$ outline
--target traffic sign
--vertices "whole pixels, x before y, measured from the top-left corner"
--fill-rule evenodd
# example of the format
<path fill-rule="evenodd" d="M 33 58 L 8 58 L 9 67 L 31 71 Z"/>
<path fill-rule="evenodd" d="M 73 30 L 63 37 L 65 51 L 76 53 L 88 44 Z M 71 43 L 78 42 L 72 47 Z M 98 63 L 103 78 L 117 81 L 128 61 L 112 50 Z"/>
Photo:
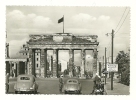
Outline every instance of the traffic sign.
<path fill-rule="evenodd" d="M 107 64 L 107 71 L 110 72 L 118 72 L 118 64 Z"/>

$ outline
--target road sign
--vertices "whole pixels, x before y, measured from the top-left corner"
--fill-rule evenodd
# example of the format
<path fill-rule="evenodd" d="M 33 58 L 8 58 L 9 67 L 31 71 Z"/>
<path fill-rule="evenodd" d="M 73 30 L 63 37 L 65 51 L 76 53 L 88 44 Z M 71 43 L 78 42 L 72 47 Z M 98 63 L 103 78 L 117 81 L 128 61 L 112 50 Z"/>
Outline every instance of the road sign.
<path fill-rule="evenodd" d="M 118 64 L 107 64 L 107 71 L 110 72 L 118 72 Z"/>

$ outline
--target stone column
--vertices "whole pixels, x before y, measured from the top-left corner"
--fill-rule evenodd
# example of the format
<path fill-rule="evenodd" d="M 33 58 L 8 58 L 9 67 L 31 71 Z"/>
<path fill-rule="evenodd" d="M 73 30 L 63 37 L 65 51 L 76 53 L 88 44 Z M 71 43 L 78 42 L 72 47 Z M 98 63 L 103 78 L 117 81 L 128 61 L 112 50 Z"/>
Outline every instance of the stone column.
<path fill-rule="evenodd" d="M 32 53 L 32 76 L 33 74 L 36 78 L 35 69 L 35 50 L 33 48 Z"/>
<path fill-rule="evenodd" d="M 17 77 L 20 73 L 20 69 L 19 60 L 17 63 Z"/>
<path fill-rule="evenodd" d="M 16 62 L 14 62 L 13 73 L 14 73 L 14 77 L 16 77 L 16 73 L 17 75 L 16 71 L 17 73 L 16 68 Z"/>
<path fill-rule="evenodd" d="M 6 74 L 9 73 L 10 75 L 10 66 L 9 61 L 6 61 Z"/>
<path fill-rule="evenodd" d="M 51 67 L 52 77 L 53 75 L 53 56 L 51 56 Z"/>
<path fill-rule="evenodd" d="M 101 76 L 101 62 L 99 62 L 99 76 Z"/>
<path fill-rule="evenodd" d="M 40 57 L 41 55 L 40 61 L 41 65 L 40 63 L 41 67 L 41 77 L 44 77 L 45 75 L 44 68 L 45 64 L 44 61 L 45 63 L 44 58 L 44 49 L 41 49 L 41 53 Z"/>
<path fill-rule="evenodd" d="M 69 51 L 69 74 L 72 78 L 73 77 L 73 73 L 74 61 L 74 51 L 75 50 L 71 49 Z"/>
<path fill-rule="evenodd" d="M 29 66 L 30 65 L 28 60 L 27 65 L 27 73 L 28 75 L 30 71 Z"/>
<path fill-rule="evenodd" d="M 97 72 L 97 49 L 94 49 L 93 52 L 93 59 L 94 57 L 93 64 L 93 75 L 94 77 Z"/>
<path fill-rule="evenodd" d="M 41 65 L 41 76 L 43 77 L 47 77 L 47 50 L 45 49 L 41 49 L 41 59 L 40 57 Z"/>
<path fill-rule="evenodd" d="M 58 75 L 58 69 L 57 71 L 58 65 L 58 51 L 59 50 L 55 49 L 53 51 L 53 77 L 57 77 Z"/>
<path fill-rule="evenodd" d="M 29 58 L 28 59 L 29 63 L 28 67 L 29 71 L 28 74 L 32 74 L 32 49 L 29 49 Z"/>
<path fill-rule="evenodd" d="M 12 62 L 8 62 L 10 63 L 10 71 L 9 76 L 12 77 Z"/>
<path fill-rule="evenodd" d="M 85 53 L 85 49 L 82 49 L 81 52 L 81 77 L 85 77 L 85 58 L 86 54 Z"/>
<path fill-rule="evenodd" d="M 27 61 L 25 61 L 25 74 L 27 74 Z"/>
<path fill-rule="evenodd" d="M 17 77 L 17 62 L 15 62 L 15 67 L 16 65 L 15 69 L 16 67 L 15 73 L 15 77 Z"/>

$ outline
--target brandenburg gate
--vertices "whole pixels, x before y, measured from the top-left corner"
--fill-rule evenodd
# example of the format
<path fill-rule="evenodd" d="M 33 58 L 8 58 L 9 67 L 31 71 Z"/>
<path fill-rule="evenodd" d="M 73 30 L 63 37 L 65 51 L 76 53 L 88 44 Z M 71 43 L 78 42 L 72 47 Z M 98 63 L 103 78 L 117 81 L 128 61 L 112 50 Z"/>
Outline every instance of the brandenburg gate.
<path fill-rule="evenodd" d="M 55 33 L 57 34 L 47 35 L 29 35 L 29 42 L 28 40 L 27 45 L 29 48 L 29 74 L 33 74 L 33 75 L 37 74 L 35 72 L 36 65 L 35 64 L 36 58 L 35 60 L 36 52 L 38 49 L 40 53 L 40 65 L 44 70 L 44 75 L 46 78 L 47 71 L 47 67 L 46 69 L 47 63 L 47 51 L 49 50 L 53 50 L 53 67 L 52 71 L 53 73 L 53 77 L 58 77 L 58 51 L 61 50 L 69 50 L 69 75 L 73 76 L 72 75 L 72 68 L 74 65 L 74 50 L 81 50 L 81 76 L 84 76 L 85 60 L 86 53 L 85 55 L 85 50 L 93 50 L 94 66 L 93 65 L 94 72 L 97 68 L 96 69 L 97 61 L 97 46 L 100 44 L 97 41 L 98 36 L 97 35 L 81 36 L 76 36 L 70 33 Z"/>

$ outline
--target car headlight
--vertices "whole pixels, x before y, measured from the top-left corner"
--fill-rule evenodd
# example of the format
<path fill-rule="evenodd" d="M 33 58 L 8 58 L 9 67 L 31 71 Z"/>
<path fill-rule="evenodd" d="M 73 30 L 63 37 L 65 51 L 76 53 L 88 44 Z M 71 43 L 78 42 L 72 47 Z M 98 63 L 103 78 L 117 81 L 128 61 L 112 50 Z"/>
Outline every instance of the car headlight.
<path fill-rule="evenodd" d="M 33 84 L 30 88 L 30 89 L 34 89 L 34 85 Z"/>
<path fill-rule="evenodd" d="M 96 90 L 96 92 L 100 92 L 100 90 Z"/>
<path fill-rule="evenodd" d="M 35 89 L 32 87 L 30 87 L 30 89 Z"/>

